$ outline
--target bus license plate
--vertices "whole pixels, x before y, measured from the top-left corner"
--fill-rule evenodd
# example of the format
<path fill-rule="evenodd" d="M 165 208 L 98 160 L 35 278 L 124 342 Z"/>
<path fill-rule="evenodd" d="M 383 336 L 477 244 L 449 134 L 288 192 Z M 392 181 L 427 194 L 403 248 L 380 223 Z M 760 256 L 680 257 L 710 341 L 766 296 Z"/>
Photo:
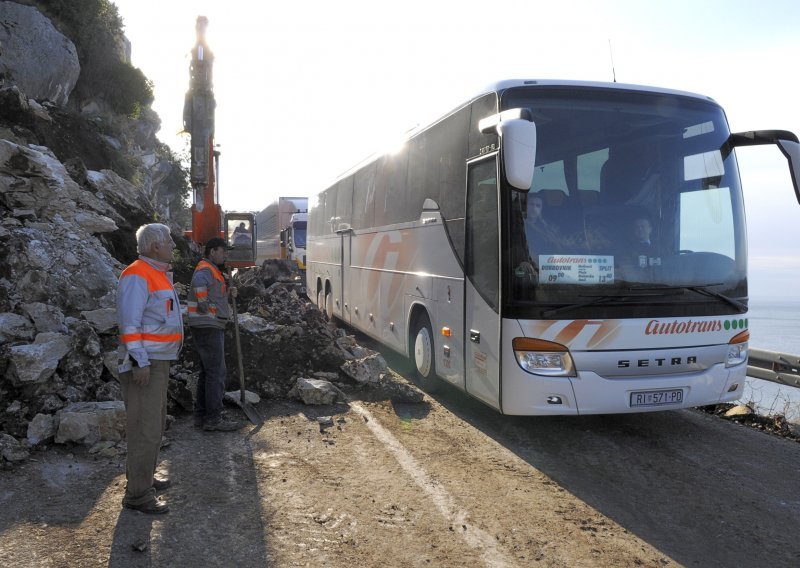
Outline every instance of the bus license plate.
<path fill-rule="evenodd" d="M 630 396 L 630 407 L 655 406 L 675 404 L 679 404 L 683 402 L 683 389 L 674 389 L 672 390 L 661 390 L 633 392 Z"/>

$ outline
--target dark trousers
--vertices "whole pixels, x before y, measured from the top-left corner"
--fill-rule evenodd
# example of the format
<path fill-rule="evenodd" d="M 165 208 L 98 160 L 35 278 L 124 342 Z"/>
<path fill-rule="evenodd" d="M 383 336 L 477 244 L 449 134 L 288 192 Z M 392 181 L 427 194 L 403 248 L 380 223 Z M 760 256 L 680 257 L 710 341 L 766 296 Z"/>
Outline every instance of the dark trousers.
<path fill-rule="evenodd" d="M 224 329 L 208 327 L 192 327 L 191 331 L 195 347 L 200 359 L 200 370 L 195 403 L 195 417 L 206 423 L 214 423 L 220 420 L 222 410 L 227 371 L 226 370 L 224 350 Z"/>

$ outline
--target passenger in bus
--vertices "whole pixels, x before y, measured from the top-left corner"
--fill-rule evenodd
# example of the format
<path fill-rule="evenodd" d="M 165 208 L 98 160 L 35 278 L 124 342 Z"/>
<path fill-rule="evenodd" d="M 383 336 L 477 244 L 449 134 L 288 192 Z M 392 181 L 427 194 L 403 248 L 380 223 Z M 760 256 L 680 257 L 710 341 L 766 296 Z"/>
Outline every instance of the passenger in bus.
<path fill-rule="evenodd" d="M 527 217 L 524 224 L 526 239 L 530 250 L 536 250 L 540 252 L 556 252 L 551 250 L 560 240 L 559 232 L 556 226 L 552 223 L 545 220 L 543 213 L 544 202 L 540 196 L 533 195 L 528 198 Z"/>
<path fill-rule="evenodd" d="M 652 224 L 648 216 L 644 214 L 638 214 L 633 219 L 630 228 L 630 240 L 627 244 L 627 249 L 624 253 L 625 260 L 627 263 L 639 268 L 644 268 L 658 264 L 660 265 L 660 252 L 654 237 Z"/>
<path fill-rule="evenodd" d="M 638 247 L 649 251 L 653 245 L 651 238 L 652 234 L 652 226 L 648 218 L 644 216 L 638 216 L 633 223 L 633 233 L 636 239 Z"/>
<path fill-rule="evenodd" d="M 550 252 L 557 252 L 558 244 L 561 239 L 557 227 L 545 219 L 543 213 L 544 203 L 542 197 L 537 195 L 530 195 L 527 200 L 527 215 L 523 223 L 527 248 L 525 257 L 517 266 L 516 272 L 517 276 L 531 278 L 535 283 L 538 279 L 538 255 Z"/>

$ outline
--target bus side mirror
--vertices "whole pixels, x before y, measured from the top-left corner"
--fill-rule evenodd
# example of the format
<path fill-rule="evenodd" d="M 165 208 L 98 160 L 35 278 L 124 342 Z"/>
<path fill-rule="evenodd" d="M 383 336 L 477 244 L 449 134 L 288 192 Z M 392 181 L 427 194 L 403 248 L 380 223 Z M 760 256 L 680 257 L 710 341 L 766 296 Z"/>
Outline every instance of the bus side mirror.
<path fill-rule="evenodd" d="M 498 126 L 498 132 L 501 138 L 504 166 L 507 180 L 514 188 L 524 191 L 530 191 L 535 167 L 536 149 L 536 124 L 522 119 L 514 119 L 501 122 Z"/>
<path fill-rule="evenodd" d="M 730 135 L 729 143 L 731 148 L 743 146 L 773 144 L 777 145 L 788 161 L 794 189 L 798 203 L 800 203 L 800 142 L 795 134 L 789 131 L 777 130 L 760 130 L 758 131 L 753 131 L 734 133 Z"/>
<path fill-rule="evenodd" d="M 782 139 L 777 144 L 789 162 L 790 171 L 794 188 L 798 203 L 800 203 L 800 142 Z"/>
<path fill-rule="evenodd" d="M 532 119 L 532 114 L 528 108 L 517 108 L 508 110 L 483 119 L 479 123 L 479 130 L 484 133 L 492 130 L 496 131 L 501 140 L 501 149 L 506 179 L 513 188 L 526 192 L 530 190 L 535 167 L 536 149 L 536 126 Z"/>

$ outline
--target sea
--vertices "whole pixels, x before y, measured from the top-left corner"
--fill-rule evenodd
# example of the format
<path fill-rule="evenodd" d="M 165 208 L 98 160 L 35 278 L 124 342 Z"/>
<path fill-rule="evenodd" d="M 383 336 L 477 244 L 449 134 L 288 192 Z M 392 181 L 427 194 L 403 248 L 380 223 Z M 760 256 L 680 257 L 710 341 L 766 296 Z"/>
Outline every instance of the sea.
<path fill-rule="evenodd" d="M 750 335 L 750 348 L 759 349 L 800 356 L 800 299 L 750 298 L 748 315 Z M 792 387 L 748 377 L 741 402 L 755 407 L 760 414 L 770 415 L 783 414 L 789 422 L 800 423 L 800 388 Z"/>

